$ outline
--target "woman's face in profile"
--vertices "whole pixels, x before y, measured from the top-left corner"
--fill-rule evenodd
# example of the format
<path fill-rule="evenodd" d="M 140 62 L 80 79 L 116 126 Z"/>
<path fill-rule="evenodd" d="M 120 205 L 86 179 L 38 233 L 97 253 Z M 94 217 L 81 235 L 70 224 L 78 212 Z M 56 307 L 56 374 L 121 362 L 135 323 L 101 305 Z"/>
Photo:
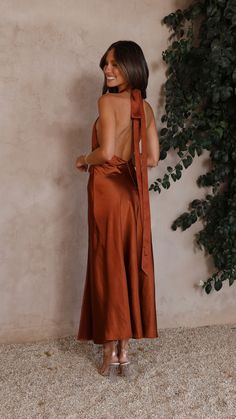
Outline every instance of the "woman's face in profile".
<path fill-rule="evenodd" d="M 118 87 L 119 91 L 124 89 L 128 84 L 126 78 L 124 74 L 121 70 L 119 66 L 116 62 L 114 54 L 114 49 L 111 49 L 108 53 L 106 57 L 106 61 L 103 70 L 106 81 L 107 88 L 108 87 Z"/>

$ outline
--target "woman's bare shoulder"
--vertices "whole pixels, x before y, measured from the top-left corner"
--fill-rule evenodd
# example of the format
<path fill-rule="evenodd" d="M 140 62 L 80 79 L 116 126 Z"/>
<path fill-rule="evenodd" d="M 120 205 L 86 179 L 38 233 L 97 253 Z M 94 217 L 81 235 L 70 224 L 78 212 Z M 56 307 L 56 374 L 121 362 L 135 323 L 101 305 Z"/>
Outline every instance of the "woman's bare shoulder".
<path fill-rule="evenodd" d="M 144 104 L 144 110 L 146 118 L 147 123 L 147 127 L 149 127 L 149 126 L 152 121 L 154 117 L 154 113 L 152 107 L 149 102 L 148 102 L 145 100 L 143 100 Z"/>
<path fill-rule="evenodd" d="M 99 113 L 104 110 L 105 111 L 109 111 L 109 109 L 112 113 L 114 106 L 114 99 L 111 95 L 113 94 L 109 93 L 105 93 L 99 97 L 97 101 Z"/>
<path fill-rule="evenodd" d="M 99 97 L 97 103 L 98 103 L 98 107 L 100 110 L 104 108 L 111 109 L 109 110 L 114 111 L 115 106 L 116 108 L 117 95 L 109 92 L 104 94 Z"/>
<path fill-rule="evenodd" d="M 102 95 L 98 98 L 98 103 L 105 103 L 109 102 L 112 98 L 112 94 L 108 92 L 109 93 L 106 93 Z"/>
<path fill-rule="evenodd" d="M 110 119 L 111 123 L 115 123 L 116 114 L 117 110 L 117 104 L 111 92 L 103 94 L 99 97 L 97 103 L 99 118 L 105 120 L 109 121 Z"/>
<path fill-rule="evenodd" d="M 149 112 L 153 114 L 153 110 L 152 107 L 149 102 L 145 99 L 143 100 L 144 104 L 145 108 L 146 108 L 147 112 Z"/>
<path fill-rule="evenodd" d="M 98 102 L 115 102 L 120 100 L 121 99 L 128 99 L 128 96 L 126 97 L 121 94 L 117 93 L 108 92 L 102 95 L 98 98 Z"/>

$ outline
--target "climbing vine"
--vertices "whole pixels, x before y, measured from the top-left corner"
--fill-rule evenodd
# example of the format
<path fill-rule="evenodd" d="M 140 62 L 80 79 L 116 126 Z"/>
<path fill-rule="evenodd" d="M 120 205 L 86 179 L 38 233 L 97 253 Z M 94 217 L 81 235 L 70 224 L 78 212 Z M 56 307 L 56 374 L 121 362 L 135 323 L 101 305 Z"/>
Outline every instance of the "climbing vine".
<path fill-rule="evenodd" d="M 163 58 L 167 66 L 167 79 L 164 87 L 166 100 L 165 113 L 162 117 L 163 127 L 160 132 L 161 160 L 165 159 L 169 150 L 174 149 L 180 159 L 174 167 L 168 166 L 163 178 L 156 179 L 150 186 L 150 190 L 161 192 L 162 188 L 168 189 L 172 182 L 179 180 L 183 175 L 183 171 L 189 167 L 195 158 L 207 150 L 209 154 L 209 170 L 198 177 L 196 181 L 199 187 L 207 187 L 207 192 L 204 199 L 194 199 L 189 205 L 188 210 L 179 216 L 172 224 L 172 229 L 186 230 L 198 220 L 202 221 L 202 228 L 196 235 L 196 241 L 200 249 L 204 249 L 206 253 L 212 256 L 215 268 L 210 277 L 200 283 L 208 295 L 212 289 L 220 290 L 224 281 L 228 281 L 230 287 L 236 279 L 236 0 L 204 0 L 193 2 L 188 8 L 172 13 L 164 18 L 164 22 L 171 30 L 170 45 L 163 53 Z"/>

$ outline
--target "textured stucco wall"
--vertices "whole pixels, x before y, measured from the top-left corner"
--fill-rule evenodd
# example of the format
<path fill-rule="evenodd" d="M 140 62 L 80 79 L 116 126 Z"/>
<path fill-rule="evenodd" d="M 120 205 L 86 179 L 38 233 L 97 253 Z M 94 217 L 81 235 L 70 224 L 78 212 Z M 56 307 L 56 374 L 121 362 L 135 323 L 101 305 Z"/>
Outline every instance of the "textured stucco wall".
<path fill-rule="evenodd" d="M 143 49 L 150 67 L 150 81 L 147 98 L 154 107 L 158 122 L 162 113 L 160 91 L 165 75 L 160 52 L 166 48 L 168 32 L 161 24 L 161 18 L 175 9 L 184 5 L 184 1 L 164 0 L 127 1 L 99 0 L 44 0 L 40 2 L 21 0 L 2 0 L 0 4 L 1 39 L 0 69 L 1 89 L 1 166 L 1 228 L 0 267 L 1 271 L 0 318 L 0 342 L 16 342 L 68 335 L 77 333 L 85 275 L 87 252 L 87 198 L 86 194 L 87 174 L 80 174 L 74 167 L 76 156 L 90 148 L 91 126 L 97 114 L 97 99 L 101 92 L 103 77 L 98 65 L 101 55 L 112 42 L 121 39 L 131 39 L 139 43 Z M 205 170 L 204 156 L 188 170 L 183 180 L 160 194 L 151 194 L 151 203 L 154 251 L 155 255 L 158 327 L 193 326 L 221 323 L 233 323 L 236 319 L 235 306 L 236 286 L 229 288 L 226 284 L 223 291 L 207 296 L 195 285 L 207 277 L 210 264 L 201 252 L 195 252 L 193 248 L 193 229 L 184 233 L 170 231 L 170 223 L 185 208 L 189 200 L 204 193 L 196 188 L 193 180 L 201 170 Z M 159 167 L 149 171 L 150 181 L 163 172 L 166 162 L 162 162 Z"/>

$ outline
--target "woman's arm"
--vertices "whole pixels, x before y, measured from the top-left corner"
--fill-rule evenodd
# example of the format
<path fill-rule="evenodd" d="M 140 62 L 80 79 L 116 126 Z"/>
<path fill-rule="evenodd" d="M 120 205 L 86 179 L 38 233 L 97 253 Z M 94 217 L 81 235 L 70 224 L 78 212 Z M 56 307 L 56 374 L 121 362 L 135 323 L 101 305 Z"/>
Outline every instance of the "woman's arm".
<path fill-rule="evenodd" d="M 108 161 L 113 157 L 115 148 L 115 113 L 113 107 L 113 103 L 109 94 L 101 96 L 98 100 L 98 109 L 99 113 L 100 127 L 101 137 L 100 144 L 95 150 L 90 153 L 86 155 L 86 162 L 84 156 L 84 155 L 78 157 L 76 165 L 78 168 L 87 164 L 91 165 L 102 164 Z"/>
<path fill-rule="evenodd" d="M 148 117 L 149 121 L 150 121 L 146 128 L 147 140 L 147 166 L 149 167 L 153 167 L 157 166 L 160 156 L 160 147 L 155 118 L 152 108 L 148 102 L 146 102 L 148 106 L 149 119 Z"/>

